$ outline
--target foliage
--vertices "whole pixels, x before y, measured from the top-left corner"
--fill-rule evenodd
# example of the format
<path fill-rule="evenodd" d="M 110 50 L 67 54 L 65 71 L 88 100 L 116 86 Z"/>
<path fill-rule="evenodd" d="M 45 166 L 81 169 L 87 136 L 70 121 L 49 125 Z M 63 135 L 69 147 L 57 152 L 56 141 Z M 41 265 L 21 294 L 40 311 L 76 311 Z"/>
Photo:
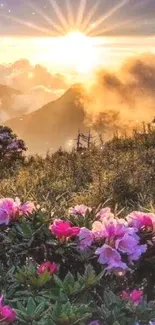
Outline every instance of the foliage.
<path fill-rule="evenodd" d="M 124 220 L 113 214 L 109 208 L 103 208 L 98 211 L 82 205 L 69 209 L 70 222 L 65 217 L 59 221 L 56 217 L 57 213 L 53 211 L 52 217 L 31 202 L 22 203 L 18 198 L 14 199 L 0 199 L 0 236 L 1 240 L 0 249 L 0 291 L 4 298 L 5 304 L 0 302 L 0 323 L 8 324 L 13 323 L 18 325 L 22 324 L 39 325 L 75 325 L 102 324 L 113 325 L 132 325 L 137 322 L 147 325 L 155 319 L 154 304 L 154 289 L 155 283 L 151 281 L 152 289 L 152 296 L 150 300 L 150 282 L 151 277 L 150 272 L 154 273 L 154 256 L 153 252 L 154 246 L 155 215 L 142 212 L 134 212 L 127 216 Z M 97 250 L 108 246 L 123 259 L 123 263 L 113 255 L 108 254 L 105 261 L 101 261 L 106 257 L 106 251 L 100 260 L 97 256 Z M 141 274 L 141 281 L 139 285 L 135 280 L 136 274 Z M 152 268 L 145 268 L 144 274 L 144 266 L 149 262 Z M 138 254 L 136 259 L 130 257 L 134 253 Z M 131 269 L 124 268 L 125 262 Z M 114 263 L 112 268 L 107 268 L 110 264 Z M 81 245 L 82 241 L 86 241 L 86 245 Z M 133 248 L 133 240 L 135 240 L 135 245 Z M 144 250 L 139 250 L 145 246 Z M 136 286 L 138 290 L 133 290 Z"/>
<path fill-rule="evenodd" d="M 5 166 L 5 168 L 10 168 L 14 166 L 17 161 L 21 160 L 22 156 L 22 153 L 27 150 L 26 149 L 24 141 L 20 139 L 15 135 L 11 129 L 5 126 L 0 126 L 0 166 L 1 168 Z"/>

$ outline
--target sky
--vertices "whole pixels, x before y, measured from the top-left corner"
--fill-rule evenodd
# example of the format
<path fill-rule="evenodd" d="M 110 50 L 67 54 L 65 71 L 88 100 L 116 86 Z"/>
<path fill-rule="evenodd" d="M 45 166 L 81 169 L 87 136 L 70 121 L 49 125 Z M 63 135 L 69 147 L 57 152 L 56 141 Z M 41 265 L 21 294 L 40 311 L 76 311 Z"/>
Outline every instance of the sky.
<path fill-rule="evenodd" d="M 144 52 L 151 53 L 155 53 L 155 0 L 27 0 L 1 0 L 0 5 L 0 64 L 8 64 L 24 58 L 29 60 L 33 64 L 41 63 L 55 72 L 86 73 L 92 69 L 100 65 L 112 67 L 117 67 L 128 57 L 139 55 Z M 86 43 L 83 38 L 76 37 L 64 40 L 66 34 L 74 31 L 77 31 L 89 36 Z"/>

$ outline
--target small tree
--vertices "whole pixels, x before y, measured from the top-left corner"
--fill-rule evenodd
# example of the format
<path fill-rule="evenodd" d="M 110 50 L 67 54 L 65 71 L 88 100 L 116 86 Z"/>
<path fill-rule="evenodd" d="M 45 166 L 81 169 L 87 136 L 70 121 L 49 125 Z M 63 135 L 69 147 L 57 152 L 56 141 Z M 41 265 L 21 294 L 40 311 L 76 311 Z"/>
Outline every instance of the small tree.
<path fill-rule="evenodd" d="M 24 151 L 26 151 L 26 147 L 24 141 L 18 138 L 9 127 L 4 126 L 0 126 L 0 163 L 2 167 L 6 167 L 10 166 L 14 162 L 21 159 Z"/>

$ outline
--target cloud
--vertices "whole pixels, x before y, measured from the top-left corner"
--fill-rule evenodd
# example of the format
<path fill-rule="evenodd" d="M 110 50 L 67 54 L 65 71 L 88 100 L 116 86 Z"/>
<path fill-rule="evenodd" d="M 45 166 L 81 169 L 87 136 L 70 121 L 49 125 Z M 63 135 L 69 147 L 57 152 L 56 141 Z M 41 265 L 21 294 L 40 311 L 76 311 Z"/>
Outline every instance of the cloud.
<path fill-rule="evenodd" d="M 116 131 L 130 133 L 135 127 L 139 127 L 143 121 L 150 123 L 153 119 L 155 115 L 155 105 L 154 101 L 155 85 L 155 55 L 151 54 L 147 54 L 139 57 L 127 60 L 120 70 L 115 72 L 103 71 L 99 71 L 96 75 L 95 82 L 86 90 L 87 94 L 84 105 L 87 113 L 87 117 L 85 122 L 90 128 L 90 126 L 98 132 L 102 132 L 108 137 Z"/>
<path fill-rule="evenodd" d="M 63 75 L 57 74 L 52 75 L 46 68 L 41 65 L 38 64 L 34 66 L 32 66 L 28 60 L 22 59 L 20 60 L 15 62 L 15 63 L 8 65 L 0 65 L 0 83 L 3 84 L 10 86 L 23 92 L 27 92 L 29 91 L 34 87 L 42 85 L 51 89 L 64 89 L 68 87 L 66 80 Z"/>
<path fill-rule="evenodd" d="M 38 109 L 50 102 L 57 99 L 59 97 L 64 93 L 68 86 L 63 76 L 59 74 L 52 75 L 47 69 L 40 65 L 32 66 L 28 60 L 22 59 L 9 65 L 0 65 L 0 84 L 8 86 L 21 91 L 21 93 L 13 93 L 8 96 L 5 88 L 5 95 L 1 97 L 1 93 L 0 96 L 1 101 L 0 106 L 0 122 L 3 122 L 7 120 L 20 115 L 24 113 L 29 113 Z"/>

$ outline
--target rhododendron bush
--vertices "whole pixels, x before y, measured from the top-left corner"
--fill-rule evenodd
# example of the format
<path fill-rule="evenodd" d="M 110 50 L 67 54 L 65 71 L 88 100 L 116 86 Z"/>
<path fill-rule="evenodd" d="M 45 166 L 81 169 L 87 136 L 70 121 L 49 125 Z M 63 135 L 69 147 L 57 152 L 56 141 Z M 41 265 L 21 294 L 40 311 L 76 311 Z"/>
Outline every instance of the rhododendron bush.
<path fill-rule="evenodd" d="M 17 198 L 1 198 L 0 203 L 0 324 L 61 325 L 132 325 L 139 324 L 150 325 L 155 322 L 155 304 L 154 300 L 155 274 L 154 270 L 155 248 L 154 240 L 155 226 L 155 217 L 154 213 L 132 212 L 124 218 L 113 214 L 109 207 L 98 210 L 82 205 L 70 208 L 67 215 L 58 218 L 56 211 L 49 213 L 32 202 L 24 202 Z"/>

